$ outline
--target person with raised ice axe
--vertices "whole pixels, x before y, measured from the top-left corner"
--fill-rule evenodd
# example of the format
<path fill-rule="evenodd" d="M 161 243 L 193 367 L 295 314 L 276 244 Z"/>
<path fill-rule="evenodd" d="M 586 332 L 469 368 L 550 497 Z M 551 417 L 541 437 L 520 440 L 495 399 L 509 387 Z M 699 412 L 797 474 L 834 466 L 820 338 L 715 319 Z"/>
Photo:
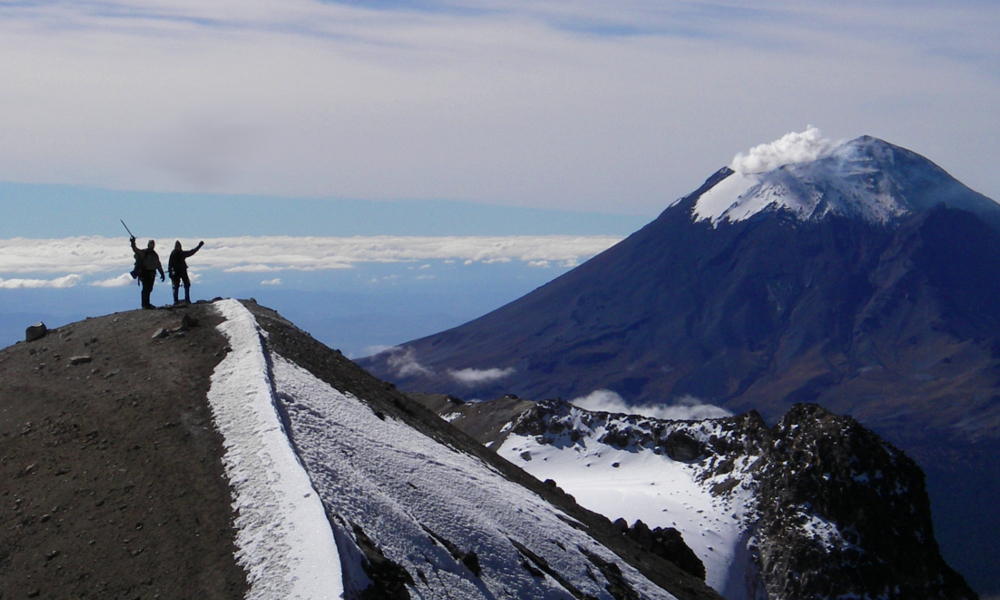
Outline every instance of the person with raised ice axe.
<path fill-rule="evenodd" d="M 179 304 L 178 293 L 181 282 L 183 282 L 185 298 L 184 302 L 190 305 L 190 280 L 188 276 L 187 269 L 186 259 L 194 254 L 203 247 L 204 242 L 200 241 L 198 245 L 192 250 L 188 251 L 184 251 L 180 241 L 176 241 L 174 249 L 171 253 L 168 263 L 168 270 L 172 283 L 174 305 Z"/>
<path fill-rule="evenodd" d="M 129 238 L 135 258 L 135 267 L 132 273 L 133 277 L 138 279 L 142 289 L 141 294 L 143 310 L 155 308 L 149 301 L 154 284 L 157 271 L 159 272 L 161 281 L 165 281 L 165 275 L 159 257 L 155 250 L 155 240 L 149 240 L 146 249 L 139 249 L 136 244 L 136 239 L 134 235 Z"/>

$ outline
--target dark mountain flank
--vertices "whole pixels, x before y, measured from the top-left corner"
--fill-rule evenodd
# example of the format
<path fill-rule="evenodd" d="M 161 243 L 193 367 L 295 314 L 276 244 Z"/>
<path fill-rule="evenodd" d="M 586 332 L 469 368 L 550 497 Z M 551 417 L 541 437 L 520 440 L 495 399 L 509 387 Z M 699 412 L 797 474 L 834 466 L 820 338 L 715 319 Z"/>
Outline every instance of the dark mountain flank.
<path fill-rule="evenodd" d="M 360 362 L 366 368 L 408 390 L 487 399 L 510 392 L 529 399 L 580 397 L 602 388 L 616 392 L 628 402 L 670 404 L 690 396 L 740 412 L 755 409 L 772 423 L 796 403 L 811 402 L 860 420 L 912 455 L 925 468 L 944 555 L 980 590 L 1000 593 L 1000 518 L 987 501 L 1000 491 L 1000 336 L 1000 207 L 917 154 L 867 136 L 845 144 L 819 160 L 747 175 L 722 168 L 699 189 L 671 205 L 656 220 L 606 252 L 522 298 L 465 325 L 415 341 Z"/>

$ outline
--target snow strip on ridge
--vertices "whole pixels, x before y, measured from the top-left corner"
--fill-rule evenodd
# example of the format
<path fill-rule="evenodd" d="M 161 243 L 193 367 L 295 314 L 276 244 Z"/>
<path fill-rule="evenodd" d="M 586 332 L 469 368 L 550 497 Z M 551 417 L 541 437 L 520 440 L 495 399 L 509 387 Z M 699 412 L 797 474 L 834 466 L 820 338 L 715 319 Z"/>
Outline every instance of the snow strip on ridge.
<path fill-rule="evenodd" d="M 246 598 L 256 600 L 340 598 L 343 593 L 342 569 L 332 530 L 319 496 L 292 447 L 275 406 L 268 366 L 261 339 L 263 333 L 251 313 L 237 300 L 217 301 L 214 306 L 227 320 L 217 327 L 228 339 L 232 349 L 213 372 L 208 397 L 217 427 L 224 437 L 225 454 L 222 460 L 233 490 L 237 535 L 237 560 L 248 572 L 249 589 Z"/>
<path fill-rule="evenodd" d="M 278 397 L 285 400 L 295 444 L 330 514 L 343 522 L 360 525 L 390 559 L 417 576 L 409 587 L 414 597 L 462 600 L 506 598 L 553 600 L 574 595 L 552 577 L 531 573 L 523 565 L 527 560 L 513 544 L 516 540 L 544 559 L 549 567 L 566 577 L 582 594 L 605 600 L 612 600 L 602 576 L 582 550 L 618 565 L 625 580 L 643 598 L 675 599 L 572 524 L 573 520 L 533 492 L 513 482 L 477 458 L 438 442 L 389 415 L 379 416 L 373 409 L 349 393 L 341 392 L 303 368 L 272 352 L 273 379 Z M 482 571 L 475 575 L 450 555 L 448 550 L 428 534 L 430 530 L 465 552 L 475 550 Z"/>

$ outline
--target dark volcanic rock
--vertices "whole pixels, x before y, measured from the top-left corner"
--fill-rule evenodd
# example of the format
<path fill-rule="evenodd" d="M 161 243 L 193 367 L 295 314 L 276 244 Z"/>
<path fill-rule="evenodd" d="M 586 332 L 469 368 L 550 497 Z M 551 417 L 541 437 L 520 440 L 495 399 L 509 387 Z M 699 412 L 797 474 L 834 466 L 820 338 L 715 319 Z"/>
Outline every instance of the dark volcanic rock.
<path fill-rule="evenodd" d="M 975 594 L 941 557 L 934 537 L 929 501 L 925 492 L 923 473 L 911 459 L 850 418 L 839 417 L 815 405 L 797 405 L 770 431 L 773 442 L 767 445 L 766 466 L 757 478 L 759 503 L 757 558 L 769 598 L 836 597 L 860 593 L 868 597 L 901 598 L 976 598 Z"/>
<path fill-rule="evenodd" d="M 40 339 L 46 335 L 48 331 L 46 326 L 43 322 L 39 322 L 26 328 L 25 339 L 26 342 L 31 342 Z"/>
<path fill-rule="evenodd" d="M 623 533 L 638 543 L 644 548 L 676 564 L 686 571 L 704 580 L 705 576 L 705 569 L 703 564 L 689 547 L 684 543 L 682 535 L 675 528 L 664 528 L 658 527 L 651 529 L 638 519 L 631 527 L 626 527 Z"/>
<path fill-rule="evenodd" d="M 12 346 L 0 351 L 0 526 L 0 598 L 201 598 L 226 599 L 243 597 L 247 589 L 244 571 L 236 564 L 232 503 L 221 460 L 222 438 L 215 432 L 205 396 L 218 358 L 213 355 L 226 342 L 214 327 L 220 320 L 208 306 L 192 306 L 183 310 L 210 325 L 179 339 L 151 340 L 148 332 L 167 325 L 173 317 L 165 311 L 134 311 L 90 319 L 51 331 L 46 341 Z M 88 356 L 91 368 L 69 365 Z M 55 354 L 73 358 L 55 361 Z"/>

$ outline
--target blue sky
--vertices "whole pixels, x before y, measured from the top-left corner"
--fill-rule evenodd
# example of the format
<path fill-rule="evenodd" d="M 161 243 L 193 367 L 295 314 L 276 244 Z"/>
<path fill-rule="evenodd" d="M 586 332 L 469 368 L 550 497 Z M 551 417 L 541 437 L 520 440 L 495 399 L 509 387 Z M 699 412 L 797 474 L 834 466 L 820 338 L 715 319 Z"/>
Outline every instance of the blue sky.
<path fill-rule="evenodd" d="M 870 134 L 923 154 L 978 191 L 1000 199 L 1000 37 L 1000 3 L 971 1 L 843 2 L 774 0 L 769 2 L 533 1 L 518 0 L 341 2 L 306 0 L 167 0 L 25 1 L 0 4 L 0 344 L 12 343 L 32 318 L 56 324 L 137 305 L 135 288 L 106 286 L 129 269 L 121 218 L 142 238 L 157 238 L 165 256 L 172 239 L 212 242 L 190 262 L 198 277 L 195 297 L 254 296 L 271 304 L 320 338 L 353 354 L 459 324 L 535 288 L 640 226 L 748 148 L 815 125 L 834 141 Z M 374 255 L 333 240 L 317 245 L 301 237 L 388 236 L 389 255 Z M 413 242 L 412 237 L 461 236 L 459 244 Z M 588 237 L 589 241 L 569 250 L 562 236 Z M 41 240 L 26 251 L 10 241 L 17 238 Z M 285 236 L 270 246 L 244 237 Z M 170 291 L 160 285 L 153 299 L 166 304 Z M 550 236 L 527 246 L 517 236 Z M 269 263 L 256 254 L 267 246 L 275 256 Z M 248 253 L 243 263 L 232 258 L 233 249 Z"/>

